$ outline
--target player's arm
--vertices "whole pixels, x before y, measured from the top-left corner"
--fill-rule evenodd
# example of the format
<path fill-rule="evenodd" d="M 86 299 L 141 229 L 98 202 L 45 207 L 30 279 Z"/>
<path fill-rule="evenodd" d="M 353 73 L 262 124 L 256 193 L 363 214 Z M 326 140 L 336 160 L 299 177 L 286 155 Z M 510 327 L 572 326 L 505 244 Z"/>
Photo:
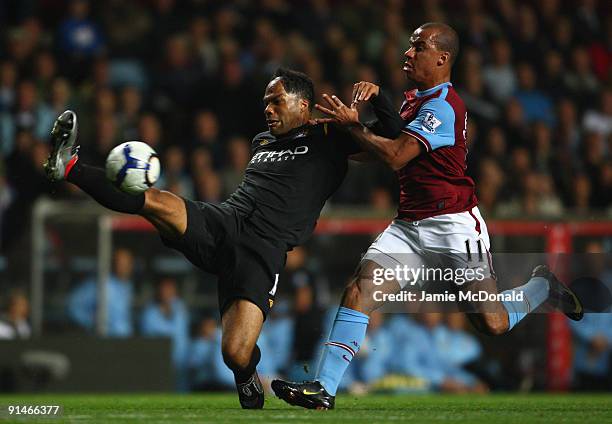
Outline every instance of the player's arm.
<path fill-rule="evenodd" d="M 412 135 L 402 132 L 398 137 L 393 139 L 377 135 L 359 122 L 359 118 L 355 102 L 350 108 L 345 105 L 335 96 L 322 95 L 331 108 L 327 108 L 318 104 L 314 107 L 332 118 L 328 118 L 337 123 L 346 127 L 352 137 L 366 152 L 370 152 L 385 162 L 392 168 L 396 170 L 400 169 L 425 150 L 423 145 Z"/>
<path fill-rule="evenodd" d="M 401 133 L 397 138 L 392 139 L 376 135 L 369 129 L 363 125 L 350 125 L 349 131 L 352 136 L 364 150 L 370 152 L 388 164 L 392 169 L 397 170 L 402 168 L 413 159 L 425 151 L 424 146 L 412 136 L 406 133 Z"/>
<path fill-rule="evenodd" d="M 372 153 L 368 151 L 361 151 L 363 152 L 356 153 L 349 156 L 349 159 L 356 162 L 372 162 L 378 160 L 377 156 Z"/>
<path fill-rule="evenodd" d="M 393 139 L 399 136 L 404 125 L 404 122 L 396 109 L 382 88 L 375 84 L 364 81 L 360 81 L 353 86 L 352 104 L 360 105 L 365 102 L 369 102 L 372 107 L 377 119 L 373 121 L 365 123 L 365 126 L 377 135 Z"/>

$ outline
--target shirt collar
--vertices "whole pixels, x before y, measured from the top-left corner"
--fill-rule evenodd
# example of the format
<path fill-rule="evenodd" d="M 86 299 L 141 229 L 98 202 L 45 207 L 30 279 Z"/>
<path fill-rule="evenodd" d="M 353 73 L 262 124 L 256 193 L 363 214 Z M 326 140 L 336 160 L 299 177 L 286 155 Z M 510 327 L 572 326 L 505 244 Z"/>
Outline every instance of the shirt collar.
<path fill-rule="evenodd" d="M 445 82 L 440 84 L 426 90 L 422 91 L 416 90 L 416 95 L 417 97 L 421 97 L 430 95 L 443 88 L 446 86 L 452 86 L 452 82 Z"/>

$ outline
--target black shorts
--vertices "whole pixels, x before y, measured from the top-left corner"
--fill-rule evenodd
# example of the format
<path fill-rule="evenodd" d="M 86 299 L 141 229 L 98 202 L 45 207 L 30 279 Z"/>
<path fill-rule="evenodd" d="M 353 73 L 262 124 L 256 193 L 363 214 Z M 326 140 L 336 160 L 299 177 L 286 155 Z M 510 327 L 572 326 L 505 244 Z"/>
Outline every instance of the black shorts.
<path fill-rule="evenodd" d="M 217 205 L 185 199 L 187 214 L 187 228 L 185 233 L 179 240 L 162 239 L 164 244 L 179 251 L 197 267 L 218 275 L 218 297 L 221 316 L 234 299 L 241 298 L 249 300 L 258 306 L 266 317 L 274 301 L 279 275 L 284 267 L 286 259 L 286 245 L 263 238 L 255 234 L 248 218 L 240 215 L 236 209 L 226 204 Z"/>

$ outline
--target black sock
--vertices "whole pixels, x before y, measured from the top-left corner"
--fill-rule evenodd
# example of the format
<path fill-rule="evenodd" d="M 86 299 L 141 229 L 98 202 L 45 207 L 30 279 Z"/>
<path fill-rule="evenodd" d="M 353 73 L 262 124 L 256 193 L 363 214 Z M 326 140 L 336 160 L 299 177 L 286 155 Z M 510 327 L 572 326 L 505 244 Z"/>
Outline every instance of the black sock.
<path fill-rule="evenodd" d="M 241 384 L 247 382 L 254 373 L 256 369 L 256 367 L 259 362 L 261 358 L 261 353 L 259 347 L 255 345 L 250 361 L 246 368 L 239 370 L 234 370 L 235 380 L 237 384 Z"/>
<path fill-rule="evenodd" d="M 91 196 L 95 200 L 103 206 L 114 211 L 125 213 L 136 214 L 143 208 L 145 201 L 145 197 L 144 193 L 134 195 L 123 192 L 114 186 L 112 182 L 108 180 L 103 169 L 83 164 L 77 161 L 67 176 L 66 180 L 74 184 Z"/>

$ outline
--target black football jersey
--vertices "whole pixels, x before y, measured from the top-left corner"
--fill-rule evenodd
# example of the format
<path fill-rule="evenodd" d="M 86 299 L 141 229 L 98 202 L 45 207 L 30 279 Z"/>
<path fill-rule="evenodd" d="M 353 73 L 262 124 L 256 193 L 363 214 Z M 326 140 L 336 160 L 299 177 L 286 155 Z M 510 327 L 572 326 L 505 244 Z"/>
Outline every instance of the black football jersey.
<path fill-rule="evenodd" d="M 295 129 L 277 138 L 268 131 L 259 134 L 252 140 L 252 157 L 246 169 L 243 182 L 225 203 L 235 207 L 247 219 L 252 231 L 264 238 L 286 244 L 288 248 L 301 244 L 312 234 L 321 211 L 326 201 L 337 189 L 346 175 L 349 155 L 359 152 L 358 146 L 346 132 L 331 124 L 320 124 L 313 126 L 307 125 Z"/>

